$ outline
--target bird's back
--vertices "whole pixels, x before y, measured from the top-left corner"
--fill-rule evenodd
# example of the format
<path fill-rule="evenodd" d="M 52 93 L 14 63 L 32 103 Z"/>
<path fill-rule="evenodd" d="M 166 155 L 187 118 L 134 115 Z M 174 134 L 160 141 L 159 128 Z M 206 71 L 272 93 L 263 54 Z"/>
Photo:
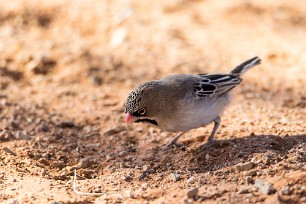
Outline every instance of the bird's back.
<path fill-rule="evenodd" d="M 188 96 L 192 94 L 192 92 L 194 84 L 198 82 L 200 77 L 197 75 L 178 74 L 174 75 L 171 75 L 164 78 L 160 80 L 162 83 L 164 88 L 162 89 L 167 90 L 168 95 L 169 95 L 174 99 L 181 99 L 185 97 L 190 97 Z"/>

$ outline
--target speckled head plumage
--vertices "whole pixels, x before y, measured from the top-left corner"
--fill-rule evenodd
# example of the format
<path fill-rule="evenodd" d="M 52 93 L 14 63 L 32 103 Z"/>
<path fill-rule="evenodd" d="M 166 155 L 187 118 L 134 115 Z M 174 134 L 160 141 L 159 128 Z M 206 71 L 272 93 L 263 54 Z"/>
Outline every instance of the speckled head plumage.
<path fill-rule="evenodd" d="M 129 94 L 127 98 L 125 111 L 126 113 L 127 114 L 131 116 L 136 117 L 134 122 L 147 122 L 152 124 L 157 125 L 157 122 L 151 118 L 149 118 L 150 116 L 151 110 L 155 107 L 149 106 L 148 105 L 148 101 L 151 101 L 151 98 L 154 97 L 154 93 L 159 93 L 154 90 L 158 89 L 160 82 L 156 80 L 157 81 L 151 81 L 141 84 Z"/>
<path fill-rule="evenodd" d="M 127 98 L 126 105 L 125 113 L 129 113 L 131 114 L 137 111 L 138 111 L 139 107 L 140 107 L 141 95 L 142 90 L 145 88 L 146 84 L 145 83 L 138 86 L 138 87 L 129 94 Z"/>

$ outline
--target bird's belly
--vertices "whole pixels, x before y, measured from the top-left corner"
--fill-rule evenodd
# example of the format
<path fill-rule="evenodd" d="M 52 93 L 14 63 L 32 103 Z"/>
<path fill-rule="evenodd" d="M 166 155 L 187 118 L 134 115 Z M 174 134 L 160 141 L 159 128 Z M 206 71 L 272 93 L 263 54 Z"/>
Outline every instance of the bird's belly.
<path fill-rule="evenodd" d="M 185 118 L 185 119 L 178 121 L 178 122 L 173 128 L 174 130 L 176 126 L 176 131 L 181 131 L 185 132 L 196 128 L 203 127 L 211 123 L 214 119 L 218 117 L 217 115 L 213 115 L 205 116 L 203 115 L 199 116 L 199 114 L 195 114 L 190 116 Z"/>
<path fill-rule="evenodd" d="M 211 101 L 201 104 L 189 104 L 189 106 L 182 107 L 182 108 L 170 117 L 168 119 L 164 120 L 165 122 L 160 128 L 163 130 L 171 132 L 185 132 L 197 128 L 205 126 L 209 124 L 215 120 L 219 116 L 220 116 L 229 102 L 229 98 L 227 97 L 223 99 L 223 100 L 219 98 L 218 102 L 214 101 L 210 102 Z"/>

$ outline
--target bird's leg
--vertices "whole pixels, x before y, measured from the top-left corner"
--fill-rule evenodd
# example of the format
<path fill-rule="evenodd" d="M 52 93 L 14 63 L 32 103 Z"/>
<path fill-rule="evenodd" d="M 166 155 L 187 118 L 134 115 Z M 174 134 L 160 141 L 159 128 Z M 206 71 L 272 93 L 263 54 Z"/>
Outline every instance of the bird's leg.
<path fill-rule="evenodd" d="M 200 147 L 201 151 L 203 151 L 212 146 L 218 143 L 218 141 L 214 139 L 214 137 L 219 126 L 221 122 L 221 118 L 218 116 L 214 121 L 214 126 L 212 131 L 209 137 L 208 142 Z"/>
<path fill-rule="evenodd" d="M 209 143 L 214 143 L 216 140 L 215 141 L 214 137 L 219 126 L 221 122 L 221 118 L 218 116 L 214 121 L 214 126 L 212 131 L 209 137 L 208 142 Z"/>
<path fill-rule="evenodd" d="M 166 146 L 162 148 L 163 151 L 171 148 L 174 146 L 177 147 L 181 146 L 180 144 L 176 143 L 177 141 L 185 132 L 180 132 L 182 133 L 177 134 Z"/>

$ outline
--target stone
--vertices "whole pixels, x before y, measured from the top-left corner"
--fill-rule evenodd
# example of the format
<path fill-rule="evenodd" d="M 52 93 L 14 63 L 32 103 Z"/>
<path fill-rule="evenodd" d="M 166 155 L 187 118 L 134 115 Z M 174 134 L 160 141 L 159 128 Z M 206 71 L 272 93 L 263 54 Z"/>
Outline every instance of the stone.
<path fill-rule="evenodd" d="M 247 186 L 241 186 L 238 192 L 240 194 L 245 194 L 249 193 L 249 187 Z"/>
<path fill-rule="evenodd" d="M 173 173 L 169 175 L 169 179 L 174 182 L 181 180 L 180 179 L 180 174 L 175 174 Z"/>
<path fill-rule="evenodd" d="M 276 191 L 276 190 L 271 183 L 263 181 L 264 180 L 256 179 L 254 186 L 262 193 L 266 195 L 270 195 L 275 193 Z"/>
<path fill-rule="evenodd" d="M 290 195 L 291 193 L 290 187 L 288 186 L 284 186 L 286 187 L 282 188 L 281 193 L 283 195 Z"/>
<path fill-rule="evenodd" d="M 12 155 L 17 156 L 17 154 L 7 147 L 3 147 L 3 149 L 2 150 Z"/>
<path fill-rule="evenodd" d="M 196 180 L 194 176 L 193 176 L 189 178 L 186 183 L 188 184 L 186 185 L 189 185 L 195 183 Z"/>
<path fill-rule="evenodd" d="M 5 141 L 13 138 L 13 135 L 11 134 L 12 133 L 6 130 L 4 130 L 0 132 L 0 141 Z"/>
<path fill-rule="evenodd" d="M 188 190 L 187 189 L 186 195 L 187 193 L 188 198 L 192 198 L 196 196 L 198 193 L 198 188 L 196 187 Z"/>
<path fill-rule="evenodd" d="M 125 129 L 126 128 L 122 127 L 118 126 L 120 127 L 113 128 L 105 131 L 103 135 L 107 137 L 107 136 L 111 136 L 119 133 L 125 130 Z"/>
<path fill-rule="evenodd" d="M 255 169 L 252 170 L 243 172 L 243 175 L 248 176 L 255 176 L 257 174 L 257 170 Z"/>
<path fill-rule="evenodd" d="M 244 171 L 249 170 L 253 168 L 254 168 L 255 165 L 254 162 L 248 162 L 246 163 L 241 163 L 236 165 L 236 169 L 239 171 Z"/>
<path fill-rule="evenodd" d="M 246 178 L 245 179 L 248 184 L 253 183 L 254 183 L 254 181 L 252 177 L 250 176 L 246 176 Z"/>

